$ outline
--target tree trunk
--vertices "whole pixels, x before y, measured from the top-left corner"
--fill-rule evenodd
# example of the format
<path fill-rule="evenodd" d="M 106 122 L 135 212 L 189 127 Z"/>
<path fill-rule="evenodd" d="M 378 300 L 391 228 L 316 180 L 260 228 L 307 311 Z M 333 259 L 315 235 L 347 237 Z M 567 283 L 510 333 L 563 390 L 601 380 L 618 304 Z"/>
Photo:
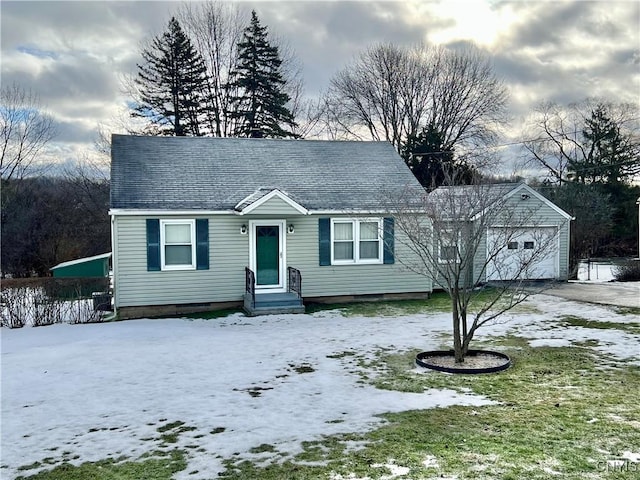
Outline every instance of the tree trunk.
<path fill-rule="evenodd" d="M 454 289 L 451 294 L 452 306 L 452 310 L 453 332 L 455 363 L 464 363 L 464 357 L 463 348 L 461 340 L 460 321 L 460 317 L 458 307 L 458 293 L 456 289 Z"/>

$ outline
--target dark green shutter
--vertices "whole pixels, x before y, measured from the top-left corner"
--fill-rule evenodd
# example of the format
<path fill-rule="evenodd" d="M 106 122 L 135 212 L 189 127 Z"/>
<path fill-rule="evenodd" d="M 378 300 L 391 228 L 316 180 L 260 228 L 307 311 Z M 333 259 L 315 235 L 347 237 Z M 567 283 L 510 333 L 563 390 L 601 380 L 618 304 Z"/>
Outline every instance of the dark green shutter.
<path fill-rule="evenodd" d="M 383 225 L 383 264 L 394 264 L 394 218 L 388 217 L 384 218 Z"/>
<path fill-rule="evenodd" d="M 147 256 L 147 271 L 161 271 L 160 258 L 160 226 L 159 219 L 147 219 L 146 222 Z"/>
<path fill-rule="evenodd" d="M 331 265 L 331 245 L 330 218 L 319 218 L 319 266 L 326 266 Z"/>
<path fill-rule="evenodd" d="M 197 270 L 209 270 L 209 232 L 208 219 L 196 219 L 196 266 Z"/>

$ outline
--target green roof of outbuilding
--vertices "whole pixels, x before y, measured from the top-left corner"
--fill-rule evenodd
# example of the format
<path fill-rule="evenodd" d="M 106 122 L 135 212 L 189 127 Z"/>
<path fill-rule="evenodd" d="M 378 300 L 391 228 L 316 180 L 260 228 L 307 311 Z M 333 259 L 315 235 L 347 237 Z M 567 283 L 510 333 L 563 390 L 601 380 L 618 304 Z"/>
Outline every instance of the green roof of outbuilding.
<path fill-rule="evenodd" d="M 107 259 L 111 257 L 112 253 L 108 252 L 103 254 L 98 255 L 89 257 L 86 257 L 61 263 L 51 268 L 50 270 L 53 270 L 73 266 L 102 259 Z"/>

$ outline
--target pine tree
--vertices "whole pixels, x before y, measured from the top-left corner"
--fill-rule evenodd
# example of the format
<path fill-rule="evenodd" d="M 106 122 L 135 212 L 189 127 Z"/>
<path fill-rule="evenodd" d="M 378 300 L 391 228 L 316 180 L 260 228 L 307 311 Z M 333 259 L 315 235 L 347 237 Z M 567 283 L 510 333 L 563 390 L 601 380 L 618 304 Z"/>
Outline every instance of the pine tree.
<path fill-rule="evenodd" d="M 176 19 L 172 18 L 168 25 L 168 30 L 160 36 L 154 38 L 150 49 L 144 49 L 141 54 L 146 63 L 144 65 L 138 64 L 138 76 L 135 81 L 139 88 L 139 97 L 131 115 L 147 119 L 151 124 L 145 129 L 146 133 L 180 136 L 190 135 L 197 136 L 202 134 L 200 126 L 205 109 L 204 94 L 207 80 L 205 64 L 201 56 L 197 53 L 188 37 L 184 33 Z"/>
<path fill-rule="evenodd" d="M 432 122 L 415 135 L 409 135 L 401 150 L 401 154 L 416 178 L 426 188 L 433 188 L 444 185 L 455 184 L 470 184 L 478 178 L 479 172 L 471 165 L 454 157 L 454 149 L 445 145 L 443 136 Z"/>
<path fill-rule="evenodd" d="M 282 61 L 277 47 L 271 46 L 268 40 L 267 28 L 262 26 L 254 10 L 250 24 L 245 30 L 242 41 L 238 45 L 238 63 L 229 87 L 238 88 L 239 94 L 232 99 L 233 107 L 231 114 L 236 121 L 235 135 L 243 137 L 298 137 L 291 131 L 296 125 L 292 114 L 286 105 L 291 98 L 284 92 L 285 80 L 281 70 Z"/>
<path fill-rule="evenodd" d="M 633 148 L 631 144 L 625 136 L 621 134 L 619 125 L 611 117 L 606 105 L 598 104 L 591 112 L 591 118 L 586 118 L 582 134 L 584 140 L 582 149 L 583 156 L 569 162 L 569 169 L 577 181 L 584 183 L 618 183 L 629 177 L 628 170 L 630 164 L 634 163 Z"/>

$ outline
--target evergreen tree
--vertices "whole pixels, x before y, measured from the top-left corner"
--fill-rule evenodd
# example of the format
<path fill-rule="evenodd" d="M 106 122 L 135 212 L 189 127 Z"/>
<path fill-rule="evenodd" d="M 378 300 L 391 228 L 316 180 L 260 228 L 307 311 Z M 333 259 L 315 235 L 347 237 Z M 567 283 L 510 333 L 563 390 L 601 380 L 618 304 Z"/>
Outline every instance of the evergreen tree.
<path fill-rule="evenodd" d="M 633 169 L 634 159 L 634 150 L 629 140 L 622 135 L 618 124 L 611 117 L 605 104 L 599 103 L 591 112 L 591 116 L 585 119 L 585 124 L 582 131 L 583 141 L 583 154 L 568 163 L 569 171 L 578 182 L 585 183 L 599 183 L 616 184 L 628 179 L 630 169 L 636 173 L 637 165 Z"/>
<path fill-rule="evenodd" d="M 238 63 L 229 86 L 238 89 L 239 94 L 232 99 L 233 108 L 231 114 L 236 121 L 235 135 L 243 137 L 298 137 L 290 130 L 296 126 L 292 113 L 286 106 L 290 99 L 284 88 L 286 82 L 281 70 L 282 61 L 280 58 L 278 48 L 269 44 L 267 28 L 262 26 L 255 11 L 252 11 L 251 21 L 238 45 Z"/>
<path fill-rule="evenodd" d="M 145 133 L 180 136 L 191 135 L 197 136 L 202 134 L 200 126 L 205 109 L 204 95 L 207 80 L 205 64 L 202 58 L 196 51 L 176 19 L 172 18 L 168 25 L 168 30 L 160 36 L 154 38 L 150 49 L 144 49 L 141 54 L 146 63 L 144 65 L 138 64 L 138 76 L 135 81 L 139 88 L 139 97 L 131 115 L 147 119 L 150 123 Z"/>
<path fill-rule="evenodd" d="M 445 146 L 443 136 L 434 125 L 430 124 L 415 135 L 409 135 L 401 150 L 404 160 L 420 183 L 426 188 L 433 188 L 444 185 L 457 184 L 470 184 L 479 177 L 479 173 L 475 168 L 460 160 L 454 159 L 454 148 Z"/>

